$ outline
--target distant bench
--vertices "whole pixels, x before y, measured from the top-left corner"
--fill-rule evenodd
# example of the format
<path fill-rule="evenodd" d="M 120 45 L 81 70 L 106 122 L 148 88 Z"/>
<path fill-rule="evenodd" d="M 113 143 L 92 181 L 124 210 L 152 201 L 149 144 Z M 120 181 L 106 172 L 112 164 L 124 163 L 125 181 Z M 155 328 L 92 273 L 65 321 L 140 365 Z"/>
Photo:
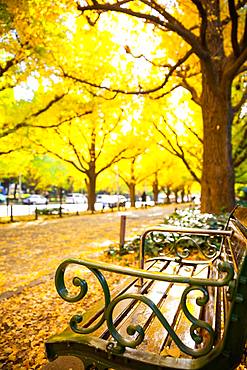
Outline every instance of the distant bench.
<path fill-rule="evenodd" d="M 43 209 L 36 208 L 35 210 L 35 214 L 38 215 L 55 215 L 62 214 L 62 207 L 55 207 L 51 208 L 41 208 Z"/>
<path fill-rule="evenodd" d="M 97 279 L 103 293 L 103 299 L 81 314 L 77 314 L 71 318 L 69 327 L 63 333 L 50 337 L 46 343 L 47 358 L 52 361 L 59 356 L 75 355 L 83 361 L 86 370 L 94 369 L 103 370 L 109 369 L 130 370 L 187 369 L 222 370 L 233 369 L 238 366 L 244 353 L 247 333 L 247 208 L 237 208 L 231 215 L 224 230 L 192 229 L 177 229 L 166 227 L 149 229 L 142 236 L 140 250 L 140 269 L 123 267 L 96 261 L 69 259 L 61 263 L 56 272 L 56 287 L 60 297 L 69 302 L 80 302 L 89 289 L 87 282 L 79 277 L 74 277 L 73 282 L 78 294 L 69 293 L 65 285 L 65 277 L 68 267 L 75 266 L 77 270 L 82 266 L 92 272 Z M 161 255 L 144 262 L 144 246 L 149 237 L 164 247 Z M 115 292 L 111 292 L 105 276 L 109 274 L 120 275 L 120 281 Z"/>

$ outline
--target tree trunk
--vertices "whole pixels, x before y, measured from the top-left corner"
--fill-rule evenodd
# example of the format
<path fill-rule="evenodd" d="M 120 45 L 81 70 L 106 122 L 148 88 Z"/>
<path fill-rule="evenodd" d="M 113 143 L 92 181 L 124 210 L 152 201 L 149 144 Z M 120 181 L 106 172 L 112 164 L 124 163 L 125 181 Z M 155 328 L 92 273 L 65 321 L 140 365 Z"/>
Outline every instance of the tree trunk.
<path fill-rule="evenodd" d="M 184 187 L 181 191 L 181 203 L 184 203 L 185 191 Z"/>
<path fill-rule="evenodd" d="M 130 183 L 129 185 L 129 189 L 130 197 L 131 207 L 135 207 L 135 183 Z"/>
<path fill-rule="evenodd" d="M 178 203 L 178 190 L 176 190 L 178 189 L 174 190 L 175 199 L 175 203 Z"/>
<path fill-rule="evenodd" d="M 171 203 L 170 198 L 171 192 L 170 187 L 167 186 L 166 190 L 165 188 L 166 199 L 166 203 L 169 204 Z"/>
<path fill-rule="evenodd" d="M 208 19 L 205 42 L 210 52 L 210 57 L 201 60 L 202 86 L 201 104 L 204 130 L 203 137 L 203 165 L 201 189 L 202 189 L 201 200 L 201 211 L 205 212 L 218 214 L 224 211 L 230 211 L 234 206 L 234 173 L 232 157 L 231 134 L 231 130 L 233 119 L 233 112 L 231 102 L 232 77 L 227 71 L 227 62 L 224 50 L 223 31 L 220 27 L 220 2 L 216 0 L 209 1 L 203 0 L 203 3 L 208 15 Z"/>
<path fill-rule="evenodd" d="M 211 81 L 208 75 L 204 72 L 202 84 L 203 88 L 202 93 L 202 102 L 201 100 L 204 130 L 204 139 L 203 166 L 201 188 L 201 211 L 203 212 L 219 214 L 223 211 L 230 211 L 234 206 L 234 172 L 232 158 L 231 133 L 231 128 L 233 117 L 230 97 L 231 89 L 231 84 L 227 85 L 222 83 L 217 85 L 217 81 Z"/>
<path fill-rule="evenodd" d="M 158 202 L 158 195 L 159 191 L 158 182 L 158 176 L 157 172 L 155 172 L 155 176 L 154 180 L 152 184 L 153 191 L 154 203 L 157 204 Z"/>
<path fill-rule="evenodd" d="M 72 176 L 69 176 L 67 180 L 68 188 L 67 188 L 69 193 L 73 193 L 74 191 L 74 180 Z"/>
<path fill-rule="evenodd" d="M 61 205 L 63 202 L 63 189 L 61 186 L 59 189 L 59 201 Z"/>
<path fill-rule="evenodd" d="M 95 173 L 95 165 L 91 163 L 91 165 L 89 170 L 87 173 L 88 178 L 85 180 L 87 188 L 88 198 L 88 210 L 92 212 L 92 214 L 95 210 L 95 207 L 94 207 L 96 199 L 96 180 L 97 176 Z"/>
<path fill-rule="evenodd" d="M 191 190 L 190 186 L 187 186 L 186 193 L 187 198 L 187 202 L 191 202 Z"/>
<path fill-rule="evenodd" d="M 92 212 L 92 214 L 95 210 L 96 192 L 96 180 L 97 176 L 96 171 L 96 152 L 95 147 L 96 135 L 96 131 L 95 126 L 93 126 L 91 134 L 90 155 L 90 159 L 88 171 L 86 171 L 87 179 L 85 180 L 86 182 L 88 194 L 88 210 Z"/>
<path fill-rule="evenodd" d="M 131 207 L 135 207 L 135 189 L 136 185 L 135 170 L 135 165 L 136 157 L 133 157 L 131 161 L 130 167 L 130 171 L 131 177 L 130 181 L 128 185 L 130 194 L 130 197 Z"/>

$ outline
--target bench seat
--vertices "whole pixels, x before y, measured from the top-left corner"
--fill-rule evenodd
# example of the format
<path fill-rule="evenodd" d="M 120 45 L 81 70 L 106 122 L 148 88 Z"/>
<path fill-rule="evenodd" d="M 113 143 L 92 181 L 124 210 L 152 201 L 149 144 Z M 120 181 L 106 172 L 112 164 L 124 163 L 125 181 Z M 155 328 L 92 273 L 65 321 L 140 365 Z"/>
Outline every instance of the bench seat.
<path fill-rule="evenodd" d="M 102 289 L 103 297 L 91 309 L 71 317 L 70 326 L 65 331 L 50 338 L 46 344 L 47 357 L 51 361 L 60 356 L 72 355 L 81 358 L 86 370 L 93 369 L 103 370 L 110 369 L 128 370 L 149 369 L 233 369 L 239 364 L 244 350 L 247 333 L 247 273 L 246 244 L 247 233 L 246 224 L 246 210 L 238 209 L 232 214 L 225 230 L 211 231 L 203 229 L 184 230 L 178 229 L 171 231 L 182 236 L 182 243 L 175 242 L 176 256 L 164 254 L 144 262 L 143 247 L 148 234 L 160 241 L 161 235 L 170 232 L 170 228 L 153 228 L 146 231 L 141 241 L 140 252 L 140 268 L 125 267 L 87 260 L 69 259 L 61 263 L 56 274 L 56 287 L 61 297 L 69 302 L 80 302 L 89 289 L 85 280 L 79 277 L 73 278 L 73 283 L 80 291 L 76 294 L 71 294 L 66 287 L 65 271 L 72 265 L 85 267 L 95 275 Z M 198 234 L 210 237 L 210 251 L 198 259 L 194 260 L 195 252 L 191 255 L 188 247 L 191 243 L 191 237 Z M 117 290 L 111 293 L 104 274 L 121 275 Z M 219 249 L 213 247 L 212 240 L 214 236 L 223 238 Z M 180 247 L 185 244 L 186 249 Z"/>

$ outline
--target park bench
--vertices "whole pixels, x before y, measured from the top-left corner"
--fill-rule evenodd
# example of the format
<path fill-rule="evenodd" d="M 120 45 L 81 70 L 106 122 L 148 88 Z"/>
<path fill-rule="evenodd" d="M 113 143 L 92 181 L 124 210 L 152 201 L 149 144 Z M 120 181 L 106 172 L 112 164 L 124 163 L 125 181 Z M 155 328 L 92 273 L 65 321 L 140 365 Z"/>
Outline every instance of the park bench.
<path fill-rule="evenodd" d="M 89 288 L 85 279 L 77 275 L 80 268 L 88 270 L 85 276 L 92 273 L 98 281 L 103 293 L 103 300 L 99 300 L 93 307 L 82 314 L 76 314 L 71 318 L 69 327 L 63 332 L 49 338 L 46 343 L 47 358 L 52 361 L 59 356 L 77 356 L 83 363 L 86 370 L 94 369 L 103 370 L 109 369 L 132 370 L 145 369 L 202 369 L 206 370 L 219 369 L 235 369 L 245 354 L 247 329 L 247 208 L 238 207 L 231 214 L 224 230 L 212 230 L 204 228 L 192 229 L 181 229 L 167 226 L 147 229 L 141 237 L 140 250 L 140 268 L 133 268 L 89 260 L 68 259 L 61 263 L 56 272 L 56 287 L 59 294 L 66 302 L 80 302 L 86 295 Z M 162 253 L 157 257 L 144 261 L 144 246 L 149 237 L 162 247 Z M 76 266 L 76 276 L 73 280 L 75 292 L 69 292 L 66 278 L 66 274 L 70 266 Z M 116 291 L 110 292 L 106 277 L 110 274 L 120 274 L 121 279 L 117 286 Z"/>
<path fill-rule="evenodd" d="M 62 208 L 60 207 L 54 207 L 52 208 L 40 208 L 42 209 L 36 208 L 35 210 L 35 214 L 37 218 L 38 216 L 39 215 L 57 215 L 62 213 Z"/>

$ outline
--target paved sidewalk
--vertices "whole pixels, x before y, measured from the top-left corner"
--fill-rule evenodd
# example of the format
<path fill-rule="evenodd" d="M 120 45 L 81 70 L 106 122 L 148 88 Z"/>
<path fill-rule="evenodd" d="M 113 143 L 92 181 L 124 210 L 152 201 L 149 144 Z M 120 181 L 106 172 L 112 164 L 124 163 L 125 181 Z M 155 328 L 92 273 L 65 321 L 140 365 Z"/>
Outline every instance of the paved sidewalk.
<path fill-rule="evenodd" d="M 156 225 L 164 220 L 164 215 L 173 212 L 176 207 L 173 205 L 161 207 L 154 207 L 145 209 L 131 210 L 124 212 L 113 212 L 90 215 L 73 216 L 60 219 L 44 220 L 46 221 L 39 220 L 32 222 L 23 222 L 4 225 L 0 225 L 0 274 L 1 278 L 0 289 L 0 299 L 7 298 L 20 291 L 23 287 L 38 283 L 42 280 L 44 281 L 51 276 L 61 260 L 69 257 L 73 258 L 84 257 L 90 258 L 103 252 L 111 244 L 119 241 L 120 229 L 120 216 L 126 214 L 126 240 L 141 233 L 147 226 Z M 11 280 L 6 276 L 11 276 Z"/>

